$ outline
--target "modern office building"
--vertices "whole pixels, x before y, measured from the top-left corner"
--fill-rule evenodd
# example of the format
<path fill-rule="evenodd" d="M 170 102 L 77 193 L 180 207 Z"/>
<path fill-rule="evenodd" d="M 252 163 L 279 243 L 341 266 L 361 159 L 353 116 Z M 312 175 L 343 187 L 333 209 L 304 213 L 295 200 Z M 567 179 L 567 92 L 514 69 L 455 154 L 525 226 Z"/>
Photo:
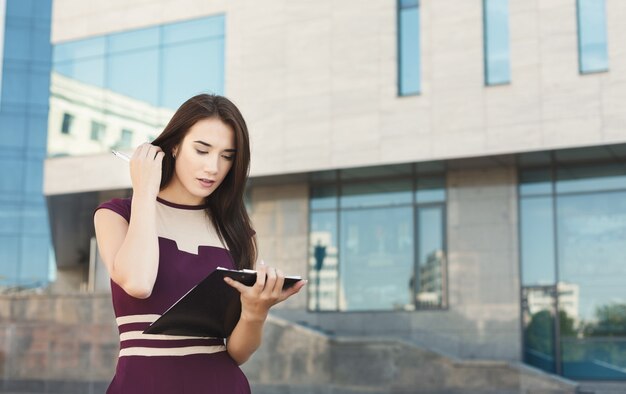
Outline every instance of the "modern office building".
<path fill-rule="evenodd" d="M 626 380 L 626 265 L 621 253 L 626 241 L 626 41 L 626 2 L 620 0 L 534 1 L 519 0 L 263 1 L 152 0 L 143 2 L 55 0 L 51 36 L 53 50 L 44 181 L 54 262 L 49 272 L 47 254 L 19 243 L 34 237 L 43 243 L 47 232 L 25 222 L 38 212 L 36 187 L 22 186 L 23 175 L 2 179 L 3 191 L 21 190 L 20 226 L 7 224 L 0 268 L 14 285 L 50 279 L 50 291 L 107 291 L 93 241 L 92 210 L 103 200 L 132 195 L 127 164 L 110 154 L 111 147 L 131 153 L 134 146 L 157 136 L 175 109 L 187 98 L 203 91 L 226 95 L 241 108 L 251 133 L 252 160 L 247 202 L 257 234 L 261 258 L 287 272 L 309 277 L 308 292 L 281 305 L 273 312 L 282 318 L 339 335 L 401 338 L 428 349 L 459 358 L 521 361 L 549 372 L 576 380 Z M 10 11 L 7 7 L 1 119 L 44 120 L 48 101 L 12 103 L 11 85 Z M 42 147 L 45 125 L 21 125 L 25 138 L 0 151 L 0 158 L 12 175 L 29 163 L 30 147 Z M 28 70 L 39 70 L 35 60 Z"/>

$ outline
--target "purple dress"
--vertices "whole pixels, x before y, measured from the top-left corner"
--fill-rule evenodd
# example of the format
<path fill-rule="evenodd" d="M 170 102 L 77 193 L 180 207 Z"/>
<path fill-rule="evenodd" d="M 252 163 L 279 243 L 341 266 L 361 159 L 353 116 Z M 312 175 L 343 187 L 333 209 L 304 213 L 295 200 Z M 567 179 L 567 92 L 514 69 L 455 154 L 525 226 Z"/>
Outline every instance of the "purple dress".
<path fill-rule="evenodd" d="M 187 337 L 143 334 L 144 329 L 196 284 L 219 266 L 234 268 L 229 250 L 220 242 L 215 229 L 202 206 L 194 206 L 175 204 L 157 197 L 157 229 L 159 249 L 159 263 L 158 272 L 151 296 L 146 299 L 138 299 L 129 295 L 112 280 L 111 284 L 113 305 L 120 336 L 120 351 L 115 375 L 107 391 L 108 394 L 172 394 L 221 393 L 250 394 L 250 389 L 247 379 L 237 364 L 227 353 L 224 338 Z M 101 204 L 96 209 L 106 208 L 116 212 L 130 223 L 131 213 L 131 198 L 121 199 L 116 198 Z"/>

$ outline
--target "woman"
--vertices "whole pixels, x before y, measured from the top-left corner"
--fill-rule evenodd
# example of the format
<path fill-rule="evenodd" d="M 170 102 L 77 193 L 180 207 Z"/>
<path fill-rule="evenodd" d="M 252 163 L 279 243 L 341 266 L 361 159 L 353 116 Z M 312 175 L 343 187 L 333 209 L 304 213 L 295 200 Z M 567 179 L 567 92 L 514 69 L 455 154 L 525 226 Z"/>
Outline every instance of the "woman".
<path fill-rule="evenodd" d="M 243 195 L 249 168 L 250 154 L 248 132 L 244 119 L 234 104 L 224 97 L 202 94 L 191 98 L 178 109 L 160 136 L 150 144 L 146 143 L 136 149 L 131 157 L 130 169 L 133 192 L 132 198 L 110 200 L 97 207 L 93 216 L 99 251 L 111 277 L 113 305 L 120 334 L 120 352 L 115 376 L 106 393 L 250 393 L 249 383 L 238 366 L 246 361 L 260 345 L 263 325 L 270 307 L 297 293 L 306 283 L 302 280 L 288 290 L 282 290 L 284 273 L 261 262 L 256 266 L 256 241 L 243 202 Z M 142 334 L 145 328 L 192 287 L 218 266 L 235 269 L 254 268 L 258 271 L 257 282 L 249 287 L 234 281 L 225 280 L 241 293 L 242 308 L 239 322 L 227 339 Z"/>

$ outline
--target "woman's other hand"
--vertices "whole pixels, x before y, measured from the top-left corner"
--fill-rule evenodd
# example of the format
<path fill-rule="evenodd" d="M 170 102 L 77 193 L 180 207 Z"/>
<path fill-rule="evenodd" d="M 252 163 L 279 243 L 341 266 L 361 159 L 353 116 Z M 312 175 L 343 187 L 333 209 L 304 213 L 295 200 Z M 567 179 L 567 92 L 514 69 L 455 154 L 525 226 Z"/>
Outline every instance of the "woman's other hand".
<path fill-rule="evenodd" d="M 156 198 L 160 188 L 162 169 L 162 162 L 164 155 L 163 150 L 159 147 L 148 143 L 144 143 L 136 148 L 130 160 L 130 166 L 131 180 L 134 194 L 145 196 L 149 198 Z"/>
<path fill-rule="evenodd" d="M 261 260 L 257 270 L 257 279 L 254 285 L 247 286 L 235 280 L 225 277 L 225 281 L 240 292 L 241 296 L 242 309 L 240 319 L 248 321 L 264 321 L 271 307 L 285 300 L 300 291 L 307 281 L 303 280 L 298 281 L 295 285 L 283 290 L 284 278 L 284 274 L 281 270 L 268 266 Z"/>

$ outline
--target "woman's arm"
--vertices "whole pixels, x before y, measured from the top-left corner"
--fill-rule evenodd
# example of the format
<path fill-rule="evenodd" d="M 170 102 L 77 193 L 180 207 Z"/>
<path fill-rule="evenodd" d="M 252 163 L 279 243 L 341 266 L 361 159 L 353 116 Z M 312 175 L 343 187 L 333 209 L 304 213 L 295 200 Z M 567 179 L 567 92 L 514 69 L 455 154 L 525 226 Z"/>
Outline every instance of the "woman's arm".
<path fill-rule="evenodd" d="M 279 270 L 266 266 L 262 260 L 257 273 L 257 282 L 252 286 L 246 286 L 229 278 L 225 278 L 226 282 L 241 293 L 242 310 L 239 321 L 227 341 L 227 350 L 230 356 L 240 365 L 247 361 L 252 354 L 257 350 L 261 343 L 263 325 L 267 317 L 270 307 L 285 300 L 298 292 L 306 283 L 305 279 L 300 281 L 288 289 L 282 290 L 285 275 Z"/>
<path fill-rule="evenodd" d="M 159 190 L 163 152 L 159 147 L 147 143 L 139 146 L 135 151 L 131 159 L 130 167 L 133 186 L 133 194 L 131 206 L 132 218 L 129 224 L 115 213 L 107 209 L 99 209 L 94 216 L 94 223 L 97 241 L 100 253 L 112 279 L 130 295 L 137 298 L 145 298 L 150 297 L 158 271 L 159 253 L 158 237 L 156 230 L 156 196 Z"/>

